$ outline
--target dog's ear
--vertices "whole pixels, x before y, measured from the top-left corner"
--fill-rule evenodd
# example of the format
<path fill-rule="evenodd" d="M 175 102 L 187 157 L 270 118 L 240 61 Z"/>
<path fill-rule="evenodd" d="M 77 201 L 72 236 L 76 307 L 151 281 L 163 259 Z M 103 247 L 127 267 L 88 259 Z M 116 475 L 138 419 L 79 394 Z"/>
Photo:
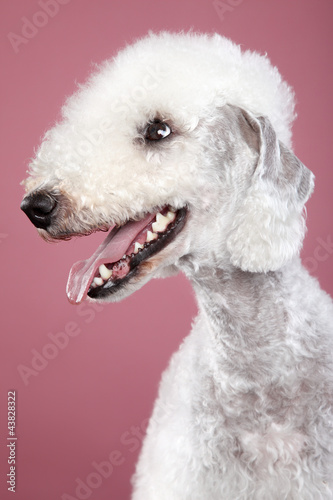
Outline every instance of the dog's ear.
<path fill-rule="evenodd" d="M 256 118 L 252 115 L 242 110 L 246 122 L 245 126 L 251 127 L 258 139 L 258 161 L 243 203 L 235 215 L 231 231 L 227 240 L 227 248 L 230 253 L 232 264 L 245 271 L 256 272 L 265 272 L 277 270 L 298 253 L 301 247 L 305 231 L 304 210 L 304 205 L 311 194 L 314 184 L 314 175 L 298 159 L 288 148 L 278 141 L 276 134 L 269 120 L 265 117 Z"/>

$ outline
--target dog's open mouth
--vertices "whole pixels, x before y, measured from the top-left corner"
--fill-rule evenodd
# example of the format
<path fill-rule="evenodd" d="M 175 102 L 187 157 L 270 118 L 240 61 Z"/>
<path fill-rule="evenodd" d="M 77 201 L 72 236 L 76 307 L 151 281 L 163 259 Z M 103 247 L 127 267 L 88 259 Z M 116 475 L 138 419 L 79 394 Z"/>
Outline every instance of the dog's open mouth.
<path fill-rule="evenodd" d="M 89 259 L 77 262 L 71 269 L 67 285 L 67 295 L 70 302 L 78 305 L 87 295 L 92 298 L 100 299 L 114 293 L 130 279 L 137 271 L 141 263 L 145 261 L 168 245 L 184 226 L 187 212 L 186 208 L 182 208 L 176 211 L 167 206 L 156 213 L 150 214 L 138 221 L 129 221 L 125 225 L 113 228 L 96 251 Z"/>

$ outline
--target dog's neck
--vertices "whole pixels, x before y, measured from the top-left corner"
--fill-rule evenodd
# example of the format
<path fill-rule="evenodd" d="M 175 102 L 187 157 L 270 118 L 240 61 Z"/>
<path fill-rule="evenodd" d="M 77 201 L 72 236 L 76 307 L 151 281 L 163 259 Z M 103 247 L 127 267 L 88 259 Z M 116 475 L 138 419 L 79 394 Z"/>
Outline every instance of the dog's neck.
<path fill-rule="evenodd" d="M 285 337 L 287 316 L 283 302 L 283 285 L 282 272 L 276 273 L 247 273 L 235 268 L 227 272 L 220 269 L 207 268 L 198 269 L 187 274 L 191 281 L 197 297 L 199 312 L 200 332 L 205 332 L 206 338 L 202 340 L 208 347 L 209 354 L 222 361 L 223 370 L 235 374 L 243 373 L 247 379 L 250 373 L 258 382 L 264 373 L 272 372 L 280 367 L 275 364 L 281 364 L 280 353 L 276 353 L 276 345 L 281 345 L 281 339 Z M 284 358 L 282 353 L 282 364 Z"/>
<path fill-rule="evenodd" d="M 277 300 L 281 295 L 281 286 L 279 276 L 275 273 L 248 273 L 236 268 L 229 270 L 201 268 L 190 278 L 198 299 L 199 309 L 203 310 L 213 325 L 218 325 L 218 331 L 222 319 L 225 327 L 229 325 L 241 330 L 245 329 L 248 335 L 252 329 L 254 333 L 260 329 L 262 321 L 266 324 L 268 319 L 273 320 L 278 315 L 280 325 L 281 321 Z"/>

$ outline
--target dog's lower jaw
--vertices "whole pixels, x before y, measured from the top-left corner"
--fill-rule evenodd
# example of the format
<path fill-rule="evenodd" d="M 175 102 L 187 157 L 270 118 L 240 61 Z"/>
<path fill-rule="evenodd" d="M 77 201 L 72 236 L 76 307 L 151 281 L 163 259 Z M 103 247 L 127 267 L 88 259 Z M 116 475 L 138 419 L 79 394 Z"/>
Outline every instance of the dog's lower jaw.
<path fill-rule="evenodd" d="M 198 302 L 199 313 L 191 333 L 174 356 L 162 380 L 160 390 L 137 467 L 132 500 L 193 500 L 231 498 L 245 500 L 293 498 L 299 500 L 314 498 L 333 498 L 333 488 L 330 469 L 333 457 L 320 446 L 325 442 L 316 438 L 316 426 L 320 427 L 321 436 L 325 435 L 328 443 L 331 431 L 327 411 L 317 412 L 320 407 L 327 408 L 327 394 L 332 394 L 332 378 L 329 373 L 329 363 L 323 365 L 331 326 L 323 321 L 317 342 L 311 341 L 305 313 L 302 317 L 296 312 L 300 299 L 306 298 L 306 283 L 312 280 L 297 260 L 280 271 L 268 273 L 247 273 L 235 268 L 230 273 L 217 269 L 200 268 L 192 279 Z M 319 309 L 317 317 L 325 318 L 325 308 L 330 307 L 328 299 L 318 286 L 315 296 L 307 306 Z M 290 275 L 294 278 L 294 288 L 290 289 Z M 315 467 L 313 467 L 313 457 L 320 457 Z M 317 414 L 316 425 L 312 420 L 312 414 Z M 191 472 L 194 466 L 197 472 L 194 478 Z M 309 341 L 303 345 L 308 331 Z"/>

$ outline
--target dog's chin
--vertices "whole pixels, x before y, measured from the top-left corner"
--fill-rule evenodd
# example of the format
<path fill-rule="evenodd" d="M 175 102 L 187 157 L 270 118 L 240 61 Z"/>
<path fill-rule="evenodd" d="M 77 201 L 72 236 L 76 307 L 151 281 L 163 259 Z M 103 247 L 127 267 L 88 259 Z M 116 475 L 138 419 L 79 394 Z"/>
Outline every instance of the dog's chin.
<path fill-rule="evenodd" d="M 174 274 L 175 270 L 168 264 L 174 260 L 176 251 L 174 247 L 177 247 L 177 237 L 184 227 L 187 213 L 186 209 L 182 209 L 177 212 L 176 220 L 171 225 L 170 230 L 163 234 L 161 234 L 157 240 L 147 247 L 142 249 L 135 255 L 129 259 L 129 272 L 123 278 L 107 280 L 102 286 L 96 287 L 90 286 L 86 297 L 92 300 L 114 302 L 127 297 L 145 285 L 150 279 L 164 276 Z"/>
<path fill-rule="evenodd" d="M 148 261 L 138 266 L 124 278 L 120 280 L 110 287 L 101 288 L 100 290 L 93 289 L 88 292 L 87 299 L 90 302 L 118 302 L 128 297 L 141 288 L 152 279 L 168 276 L 164 272 L 163 262 L 162 264 L 160 259 L 155 259 L 153 258 Z"/>

